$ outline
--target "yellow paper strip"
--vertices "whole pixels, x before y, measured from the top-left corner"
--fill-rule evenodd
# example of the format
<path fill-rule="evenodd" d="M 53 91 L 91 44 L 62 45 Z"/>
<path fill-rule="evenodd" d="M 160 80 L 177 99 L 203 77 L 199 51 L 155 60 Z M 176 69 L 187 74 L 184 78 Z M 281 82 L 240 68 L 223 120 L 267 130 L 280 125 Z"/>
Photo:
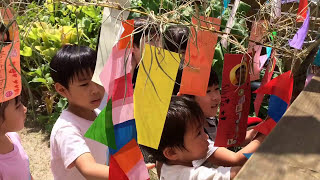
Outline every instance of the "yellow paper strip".
<path fill-rule="evenodd" d="M 174 85 L 174 81 L 178 70 L 180 60 L 179 55 L 159 48 L 155 48 L 154 46 L 146 45 L 143 60 L 140 65 L 135 88 L 134 95 L 134 114 L 136 121 L 137 134 L 138 138 L 138 143 L 149 147 L 157 149 L 159 144 L 168 109 Z M 147 71 L 149 75 L 145 72 Z M 159 61 L 160 67 L 158 64 Z"/>

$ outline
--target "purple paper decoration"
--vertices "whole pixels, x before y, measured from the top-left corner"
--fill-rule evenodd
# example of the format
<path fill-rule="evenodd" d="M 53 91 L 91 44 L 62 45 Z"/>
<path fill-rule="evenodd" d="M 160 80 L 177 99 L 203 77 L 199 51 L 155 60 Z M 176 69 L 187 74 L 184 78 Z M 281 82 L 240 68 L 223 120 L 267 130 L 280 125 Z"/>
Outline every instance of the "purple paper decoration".
<path fill-rule="evenodd" d="M 309 26 L 310 9 L 308 9 L 307 16 L 303 23 L 303 24 L 300 28 L 295 35 L 292 40 L 289 40 L 289 45 L 294 48 L 297 49 L 302 49 L 303 44 L 308 32 Z"/>

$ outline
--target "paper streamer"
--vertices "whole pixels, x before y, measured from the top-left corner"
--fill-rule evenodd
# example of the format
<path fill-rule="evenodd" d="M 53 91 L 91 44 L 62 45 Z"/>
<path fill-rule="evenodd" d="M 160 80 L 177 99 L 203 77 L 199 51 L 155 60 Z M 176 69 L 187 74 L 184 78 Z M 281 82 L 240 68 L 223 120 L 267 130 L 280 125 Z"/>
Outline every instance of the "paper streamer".
<path fill-rule="evenodd" d="M 113 125 L 112 120 L 112 100 L 110 99 L 107 104 L 107 106 L 103 109 L 84 135 L 84 137 L 94 140 L 101 143 L 114 149 L 116 149 L 115 137 Z"/>
<path fill-rule="evenodd" d="M 221 95 L 221 101 L 220 108 L 219 121 L 217 130 L 217 134 L 214 146 L 221 147 L 219 146 L 226 147 L 235 146 L 242 143 L 245 139 L 247 128 L 247 119 L 249 114 L 250 106 L 251 91 L 250 84 L 249 72 L 248 68 L 249 56 L 240 54 L 225 54 L 224 60 L 223 75 Z"/>
<path fill-rule="evenodd" d="M 308 0 L 300 0 L 299 6 L 298 8 L 297 17 L 296 21 L 298 22 L 302 22 L 306 19 L 307 19 L 308 4 Z"/>
<path fill-rule="evenodd" d="M 276 123 L 273 119 L 269 118 L 268 119 L 259 124 L 255 127 L 254 126 L 254 130 L 255 130 L 265 135 L 268 135 L 276 125 Z"/>
<path fill-rule="evenodd" d="M 146 45 L 143 60 L 140 65 L 135 88 L 134 95 L 134 113 L 138 135 L 138 143 L 155 149 L 157 149 L 159 144 L 171 97 L 180 61 L 179 54 L 167 51 L 150 45 Z M 158 62 L 161 66 L 161 69 L 158 64 Z"/>
<path fill-rule="evenodd" d="M 134 20 L 127 20 L 122 22 L 122 25 L 124 29 L 124 31 L 121 36 L 118 45 L 119 43 L 118 48 L 121 49 L 132 48 L 132 40 L 134 39 L 130 37 L 132 36 L 130 36 L 134 30 Z"/>
<path fill-rule="evenodd" d="M 303 23 L 303 24 L 295 35 L 292 40 L 289 40 L 289 45 L 294 48 L 297 49 L 302 49 L 303 44 L 308 32 L 309 26 L 309 19 L 310 15 L 310 11 L 309 9 L 305 20 Z"/>
<path fill-rule="evenodd" d="M 185 64 L 188 64 L 188 66 L 184 68 L 182 75 L 181 81 L 180 92 L 181 94 L 185 94 L 201 96 L 205 96 L 206 94 L 209 78 L 211 68 L 215 50 L 215 46 L 217 42 L 218 35 L 209 31 L 204 31 L 198 30 L 195 36 L 196 31 L 193 27 L 191 30 L 192 35 L 189 40 L 185 56 Z M 214 23 L 213 27 L 217 30 L 219 30 L 219 26 L 221 22 L 220 19 L 214 18 L 209 18 L 205 20 Z M 201 26 L 208 27 L 212 27 L 212 25 L 209 25 L 201 21 Z M 195 24 L 199 23 L 194 17 L 191 21 Z M 199 19 L 204 20 L 204 16 Z M 201 79 L 201 81 L 198 80 Z"/>
<path fill-rule="evenodd" d="M 320 66 L 320 49 L 319 49 L 313 63 L 315 65 Z"/>
<path fill-rule="evenodd" d="M 20 44 L 18 27 L 14 20 L 13 13 L 12 15 L 13 9 L 5 8 L 0 9 L 1 13 L 1 17 L 3 18 L 3 22 L 6 26 L 12 23 L 9 29 L 9 33 L 8 42 L 4 42 L 1 48 L 0 57 L 0 103 L 10 100 L 14 98 L 19 95 L 20 95 L 22 87 L 21 83 L 20 58 Z M 2 39 L 2 35 L 0 38 Z M 14 21 L 14 23 L 11 22 Z"/>
<path fill-rule="evenodd" d="M 271 79 L 276 64 L 276 60 L 274 56 L 275 51 L 273 51 L 273 53 L 271 55 L 271 61 L 269 61 L 269 63 L 266 69 L 265 74 L 262 80 L 261 85 L 262 86 L 268 83 Z M 258 115 L 264 96 L 264 94 L 257 94 L 255 99 L 254 104 L 255 113 L 258 117 Z"/>
<path fill-rule="evenodd" d="M 122 33 L 120 30 L 122 26 L 121 21 L 121 19 L 127 19 L 129 12 L 105 7 L 103 13 L 102 23 L 101 28 L 101 33 L 100 33 L 97 56 L 97 60 L 95 70 L 93 75 L 92 80 L 98 84 L 102 85 L 99 76 L 101 73 L 103 68 L 107 61 L 112 50 L 112 49 L 118 41 Z M 122 7 L 129 8 L 130 6 L 130 1 L 124 0 L 111 0 L 108 2 L 115 2 L 121 4 Z M 115 19 L 119 17 L 120 19 Z"/>

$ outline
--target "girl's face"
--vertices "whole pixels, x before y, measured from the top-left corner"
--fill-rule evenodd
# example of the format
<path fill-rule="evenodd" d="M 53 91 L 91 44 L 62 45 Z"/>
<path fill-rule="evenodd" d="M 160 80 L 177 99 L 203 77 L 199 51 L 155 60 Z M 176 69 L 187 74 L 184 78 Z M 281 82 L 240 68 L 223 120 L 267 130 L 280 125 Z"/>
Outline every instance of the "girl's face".
<path fill-rule="evenodd" d="M 21 130 L 24 126 L 24 121 L 25 123 L 27 109 L 21 102 L 20 98 L 19 96 L 17 100 L 15 99 L 10 100 L 8 106 L 5 108 L 4 113 L 4 119 L 1 119 L 0 128 L 1 131 L 8 132 L 16 132 Z"/>
<path fill-rule="evenodd" d="M 217 111 L 221 101 L 221 98 L 219 85 L 214 85 L 210 87 L 208 87 L 207 92 L 205 96 L 195 96 L 196 103 L 197 102 L 198 102 L 201 108 L 204 113 L 205 117 L 213 117 L 217 115 Z"/>

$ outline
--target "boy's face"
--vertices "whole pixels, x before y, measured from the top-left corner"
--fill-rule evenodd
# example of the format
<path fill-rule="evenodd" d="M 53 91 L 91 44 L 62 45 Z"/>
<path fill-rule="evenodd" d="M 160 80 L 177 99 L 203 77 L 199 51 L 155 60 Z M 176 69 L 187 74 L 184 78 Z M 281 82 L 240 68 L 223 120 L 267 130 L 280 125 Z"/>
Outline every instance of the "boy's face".
<path fill-rule="evenodd" d="M 221 98 L 219 85 L 214 85 L 209 87 L 208 86 L 207 92 L 205 96 L 195 96 L 195 100 L 196 100 L 204 113 L 205 117 L 213 117 L 217 115 L 217 111 L 221 101 Z"/>
<path fill-rule="evenodd" d="M 7 41 L 7 37 L 8 38 L 6 33 L 4 33 L 0 32 L 0 42 L 4 42 Z"/>
<path fill-rule="evenodd" d="M 92 72 L 88 73 L 84 72 L 74 76 L 73 81 L 70 81 L 69 86 L 69 87 L 66 91 L 66 97 L 68 100 L 69 104 L 75 105 L 89 110 L 93 110 L 99 107 L 104 95 L 104 88 L 101 86 L 91 81 L 91 79 L 93 74 Z"/>
<path fill-rule="evenodd" d="M 0 121 L 1 121 L 0 126 L 1 124 L 1 129 L 5 131 L 6 132 L 15 132 L 19 131 L 24 128 L 24 124 L 26 117 L 27 108 L 21 103 L 20 97 L 18 97 L 18 100 L 16 104 L 16 99 L 11 99 L 9 102 L 8 106 L 5 108 L 4 113 L 4 121 L 2 118 Z"/>
<path fill-rule="evenodd" d="M 184 143 L 185 149 L 177 150 L 178 161 L 188 163 L 194 161 L 192 160 L 197 160 L 205 158 L 207 154 L 209 144 L 208 141 L 208 135 L 204 132 L 204 128 L 203 125 L 197 126 L 188 123 L 187 127 L 186 132 L 184 136 Z"/>

